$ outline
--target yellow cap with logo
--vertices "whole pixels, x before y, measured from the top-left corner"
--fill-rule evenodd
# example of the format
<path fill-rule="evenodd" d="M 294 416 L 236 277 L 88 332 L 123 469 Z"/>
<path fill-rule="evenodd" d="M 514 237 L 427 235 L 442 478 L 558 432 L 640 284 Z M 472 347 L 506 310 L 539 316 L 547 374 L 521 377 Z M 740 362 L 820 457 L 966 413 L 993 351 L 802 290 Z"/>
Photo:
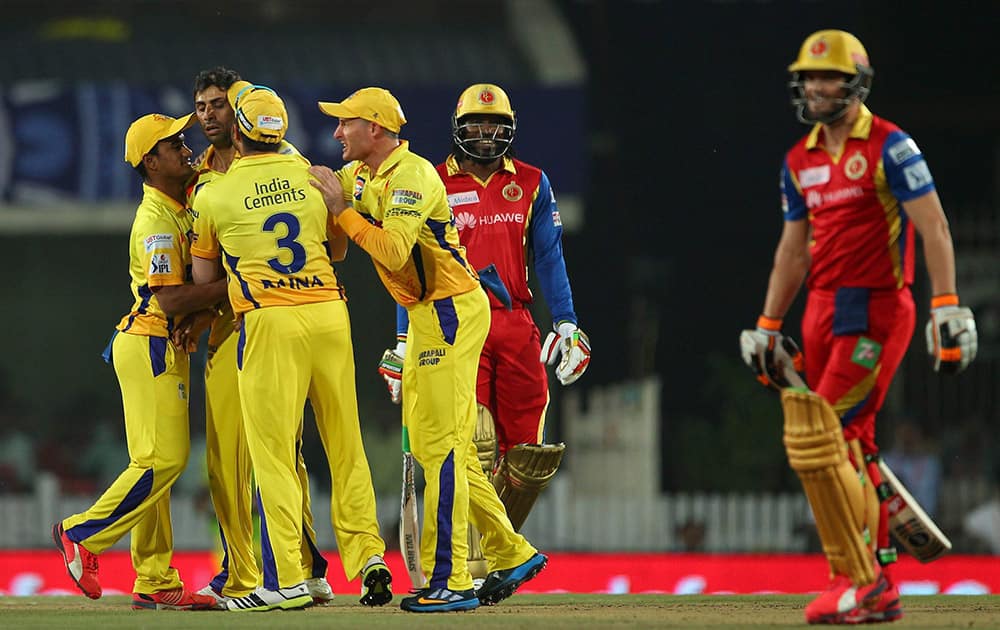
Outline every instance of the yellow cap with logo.
<path fill-rule="evenodd" d="M 398 100 L 387 90 L 379 87 L 367 87 L 356 91 L 341 102 L 318 102 L 319 109 L 328 116 L 339 118 L 361 118 L 377 124 L 394 133 L 398 133 L 401 127 L 407 121 Z"/>
<path fill-rule="evenodd" d="M 234 111 L 238 127 L 245 136 L 253 141 L 274 144 L 281 142 L 288 128 L 288 115 L 282 99 L 269 87 L 252 84 L 246 81 L 237 81 L 232 84 L 227 92 L 227 98 Z"/>
<path fill-rule="evenodd" d="M 153 112 L 134 121 L 127 130 L 125 138 L 125 151 L 124 160 L 133 167 L 138 166 L 144 156 L 150 152 L 160 141 L 171 137 L 189 128 L 195 124 L 196 118 L 194 113 L 176 119 L 169 116 Z"/>
<path fill-rule="evenodd" d="M 853 34 L 840 30 L 820 30 L 810 35 L 803 43 L 796 61 L 788 67 L 788 72 L 819 71 L 837 71 L 852 75 L 859 74 L 858 65 L 867 68 L 871 67 L 868 55 L 861 42 Z"/>
<path fill-rule="evenodd" d="M 458 100 L 455 113 L 455 120 L 470 114 L 491 114 L 503 116 L 513 120 L 515 115 L 508 96 L 503 89 L 493 84 L 482 83 L 472 85 L 464 90 Z"/>

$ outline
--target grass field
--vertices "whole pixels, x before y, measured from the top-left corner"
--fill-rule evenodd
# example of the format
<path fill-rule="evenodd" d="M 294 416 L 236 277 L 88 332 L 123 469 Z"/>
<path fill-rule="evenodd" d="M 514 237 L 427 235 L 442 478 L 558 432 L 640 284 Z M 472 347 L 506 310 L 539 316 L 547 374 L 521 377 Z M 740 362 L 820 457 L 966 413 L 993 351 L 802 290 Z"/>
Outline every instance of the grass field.
<path fill-rule="evenodd" d="M 332 606 L 301 611 L 258 613 L 150 611 L 131 611 L 128 597 L 112 596 L 94 602 L 78 596 L 56 597 L 0 597 L 0 627 L 13 629 L 56 628 L 63 630 L 75 628 L 128 629 L 273 628 L 288 630 L 303 628 L 501 628 L 505 630 L 540 628 L 548 630 L 563 628 L 786 628 L 805 627 L 802 610 L 810 596 L 783 595 L 693 596 L 637 595 L 518 595 L 495 607 L 482 607 L 471 613 L 420 614 L 405 613 L 392 604 L 380 609 L 365 609 L 353 598 L 340 595 Z M 920 596 L 903 598 L 904 618 L 890 626 L 896 628 L 1000 628 L 1000 596 Z"/>

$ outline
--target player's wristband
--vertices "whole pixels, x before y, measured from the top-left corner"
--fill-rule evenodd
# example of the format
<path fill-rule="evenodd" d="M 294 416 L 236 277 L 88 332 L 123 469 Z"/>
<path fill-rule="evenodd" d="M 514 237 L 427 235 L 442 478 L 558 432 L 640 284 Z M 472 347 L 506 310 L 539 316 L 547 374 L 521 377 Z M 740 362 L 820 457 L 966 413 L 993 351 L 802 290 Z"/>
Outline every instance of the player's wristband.
<path fill-rule="evenodd" d="M 959 300 L 957 294 L 953 293 L 947 293 L 931 297 L 931 310 L 946 306 L 959 306 Z"/>
<path fill-rule="evenodd" d="M 783 321 L 782 318 L 771 318 L 764 315 L 760 315 L 757 321 L 757 326 L 759 329 L 776 332 L 780 331 L 782 326 Z"/>

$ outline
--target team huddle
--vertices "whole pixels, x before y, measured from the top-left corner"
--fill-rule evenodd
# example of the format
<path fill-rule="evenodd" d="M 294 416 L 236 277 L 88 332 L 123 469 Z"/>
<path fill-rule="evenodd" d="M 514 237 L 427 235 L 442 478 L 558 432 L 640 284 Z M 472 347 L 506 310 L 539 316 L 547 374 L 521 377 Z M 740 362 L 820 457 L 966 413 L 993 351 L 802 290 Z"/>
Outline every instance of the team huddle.
<path fill-rule="evenodd" d="M 589 340 L 578 328 L 561 248 L 561 230 L 555 198 L 544 172 L 513 157 L 515 114 L 503 89 L 478 83 L 463 92 L 454 116 L 455 153 L 437 170 L 398 137 L 406 116 L 391 92 L 375 87 L 360 89 L 341 102 L 319 102 L 320 110 L 339 121 L 334 136 L 342 144 L 345 166 L 338 170 L 312 164 L 285 139 L 289 121 L 283 100 L 272 88 L 243 81 L 236 72 L 220 67 L 198 73 L 193 89 L 196 112 L 179 119 L 152 113 L 136 120 L 126 134 L 126 160 L 143 179 L 143 196 L 129 238 L 133 307 L 120 322 L 104 355 L 120 379 L 130 457 L 129 466 L 90 509 L 57 522 L 52 533 L 72 579 L 89 598 L 101 597 L 97 555 L 131 532 L 134 609 L 262 611 L 325 604 L 334 598 L 317 544 L 302 446 L 304 406 L 312 405 L 332 484 L 331 522 L 346 577 L 360 580 L 360 604 L 377 607 L 392 601 L 392 580 L 376 515 L 375 493 L 360 431 L 351 330 L 345 293 L 333 265 L 344 260 L 351 240 L 369 254 L 385 288 L 398 305 L 398 340 L 379 365 L 425 478 L 423 530 L 407 540 L 421 540 L 413 593 L 399 604 L 412 613 L 468 610 L 500 602 L 543 569 L 548 559 L 516 531 L 560 462 L 563 446 L 543 444 L 548 395 L 544 364 L 558 362 L 557 374 L 564 385 L 576 380 L 589 365 Z M 200 590 L 188 589 L 171 566 L 170 488 L 188 462 L 189 360 L 207 330 L 208 352 L 205 373 L 208 482 L 225 552 L 220 572 Z M 467 212 L 518 212 L 527 220 L 483 228 L 473 257 L 453 218 L 456 194 Z M 544 349 L 528 310 L 527 266 L 533 262 L 555 319 Z M 195 161 L 183 136 L 197 121 L 211 144 Z M 535 379 L 527 390 L 508 376 L 522 370 Z M 260 516 L 260 558 L 255 551 L 252 512 Z M 558 454 L 538 462 L 522 455 L 532 451 Z"/>
<path fill-rule="evenodd" d="M 590 365 L 590 341 L 579 327 L 563 255 L 558 207 L 546 172 L 514 156 L 516 117 L 506 92 L 490 83 L 464 89 L 452 114 L 453 152 L 437 166 L 415 153 L 399 135 L 406 118 L 398 101 L 385 88 L 364 87 L 339 102 L 318 102 L 319 110 L 338 121 L 333 137 L 342 145 L 343 168 L 313 165 L 284 139 L 290 123 L 284 103 L 274 89 L 244 81 L 232 70 L 217 68 L 200 73 L 194 85 L 195 113 L 179 119 L 152 113 L 135 121 L 126 134 L 125 160 L 143 177 L 143 195 L 129 241 L 134 306 L 119 324 L 105 355 L 120 379 L 131 464 L 90 509 L 57 522 L 52 533 L 72 579 L 91 599 L 101 597 L 97 556 L 129 531 L 136 576 L 132 608 L 249 611 L 301 608 L 333 599 L 315 536 L 306 469 L 301 453 L 303 407 L 311 402 L 332 481 L 331 520 L 345 574 L 360 581 L 360 604 L 378 607 L 391 601 L 393 577 L 384 560 L 370 469 L 361 438 L 348 307 L 333 264 L 344 261 L 351 241 L 367 253 L 396 306 L 396 345 L 386 350 L 378 367 L 393 402 L 401 406 L 405 466 L 400 538 L 414 590 L 399 606 L 410 612 L 462 611 L 499 603 L 542 570 L 549 560 L 518 532 L 539 494 L 558 470 L 566 446 L 545 443 L 548 363 L 563 386 L 575 382 Z M 786 154 L 780 179 L 784 224 L 757 327 L 740 334 L 741 354 L 762 384 L 782 391 L 787 459 L 802 481 L 829 564 L 830 586 L 805 608 L 808 623 L 849 624 L 899 620 L 903 611 L 890 567 L 897 557 L 889 536 L 921 528 L 903 547 L 926 562 L 951 547 L 880 459 L 873 423 L 915 328 L 914 231 L 921 235 L 933 296 L 925 337 L 936 370 L 959 373 L 976 357 L 977 339 L 973 312 L 958 302 L 952 237 L 928 167 L 914 139 L 864 106 L 874 72 L 861 42 L 845 31 L 825 30 L 809 35 L 791 67 L 792 104 L 811 131 Z M 189 356 L 208 330 L 205 378 L 209 484 L 225 552 L 221 570 L 204 589 L 189 591 L 171 566 L 170 491 L 188 457 Z M 532 265 L 553 321 L 544 343 L 529 311 L 528 267 Z M 804 352 L 781 330 L 786 315 L 803 283 L 809 290 L 802 327 Z M 211 145 L 193 166 L 182 132 L 199 122 Z M 423 523 L 418 533 L 411 456 L 424 472 Z M 255 556 L 251 517 L 254 502 L 261 519 L 261 558 Z"/>

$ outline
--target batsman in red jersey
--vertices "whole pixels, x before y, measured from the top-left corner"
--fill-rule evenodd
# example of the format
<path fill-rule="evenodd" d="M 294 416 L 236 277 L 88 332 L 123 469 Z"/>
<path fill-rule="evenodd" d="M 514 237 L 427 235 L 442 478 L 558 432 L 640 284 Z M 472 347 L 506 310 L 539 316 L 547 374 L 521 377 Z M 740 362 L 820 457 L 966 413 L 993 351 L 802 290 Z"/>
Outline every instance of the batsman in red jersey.
<path fill-rule="evenodd" d="M 954 252 L 949 227 L 928 166 L 915 141 L 892 123 L 872 114 L 864 104 L 875 74 L 860 40 L 845 31 L 825 30 L 809 35 L 791 67 L 792 100 L 800 121 L 813 127 L 786 155 L 780 178 L 785 224 L 776 251 L 763 310 L 755 330 L 744 331 L 741 340 L 742 355 L 764 384 L 780 388 L 788 386 L 782 367 L 803 362 L 797 346 L 781 333 L 782 320 L 804 281 L 809 291 L 802 325 L 806 379 L 812 390 L 783 391 L 786 450 L 810 501 L 831 571 L 832 586 L 806 607 L 807 622 L 839 624 L 890 621 L 902 617 L 898 590 L 885 567 L 897 558 L 889 543 L 886 506 L 877 499 L 882 486 L 873 422 L 913 334 L 916 310 L 910 289 L 914 275 L 914 227 L 920 234 L 933 294 L 926 341 L 936 370 L 958 372 L 974 359 L 978 342 L 972 310 L 960 307 L 956 291 Z"/>
<path fill-rule="evenodd" d="M 590 362 L 589 338 L 579 329 L 562 250 L 562 226 L 554 194 L 545 171 L 514 158 L 515 114 L 505 90 L 493 84 L 474 84 L 462 92 L 452 118 L 453 144 L 452 154 L 436 168 L 446 186 L 450 206 L 470 263 L 478 270 L 486 286 L 497 276 L 504 286 L 490 294 L 491 326 L 479 363 L 477 391 L 479 414 L 475 438 L 485 472 L 491 474 L 514 527 L 520 529 L 540 491 L 545 487 L 558 468 L 565 445 L 544 443 L 545 414 L 549 400 L 545 364 L 559 363 L 554 372 L 564 386 L 578 380 Z M 532 264 L 554 324 L 543 345 L 528 306 L 534 301 L 528 282 L 528 264 Z M 397 340 L 404 344 L 407 327 L 404 309 L 399 309 Z M 381 369 L 391 391 L 398 391 L 398 382 L 384 361 Z M 472 560 L 476 560 L 478 541 L 473 540 Z M 509 483 L 511 476 L 519 480 L 517 484 Z M 477 573 L 475 561 L 469 568 Z"/>

